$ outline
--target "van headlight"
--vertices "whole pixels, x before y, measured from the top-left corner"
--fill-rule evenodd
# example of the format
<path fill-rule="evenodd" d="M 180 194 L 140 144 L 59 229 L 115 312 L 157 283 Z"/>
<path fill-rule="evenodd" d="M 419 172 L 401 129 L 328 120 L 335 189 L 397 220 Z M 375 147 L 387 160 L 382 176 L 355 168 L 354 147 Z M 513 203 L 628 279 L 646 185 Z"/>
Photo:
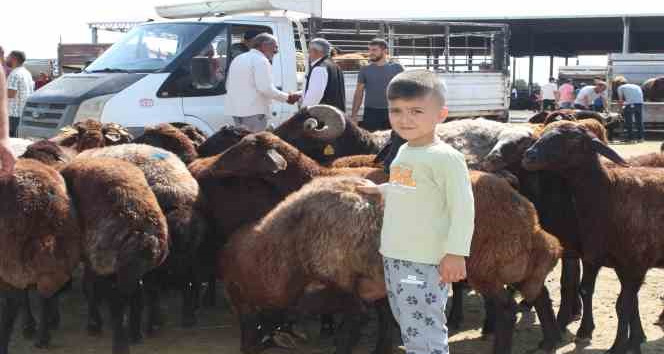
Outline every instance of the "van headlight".
<path fill-rule="evenodd" d="M 81 103 L 75 115 L 74 122 L 83 121 L 89 119 L 100 121 L 104 107 L 108 100 L 110 100 L 116 94 L 109 94 L 91 98 L 86 100 Z"/>

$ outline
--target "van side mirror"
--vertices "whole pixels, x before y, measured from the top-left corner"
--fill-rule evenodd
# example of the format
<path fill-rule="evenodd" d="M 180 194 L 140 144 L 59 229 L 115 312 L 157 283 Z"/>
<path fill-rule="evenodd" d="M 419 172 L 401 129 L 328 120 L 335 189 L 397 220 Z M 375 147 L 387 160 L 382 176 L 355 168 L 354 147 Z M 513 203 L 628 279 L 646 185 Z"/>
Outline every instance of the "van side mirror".
<path fill-rule="evenodd" d="M 191 66 L 192 84 L 195 89 L 211 89 L 215 87 L 216 76 L 212 64 L 214 59 L 206 57 L 193 57 L 191 61 Z"/>

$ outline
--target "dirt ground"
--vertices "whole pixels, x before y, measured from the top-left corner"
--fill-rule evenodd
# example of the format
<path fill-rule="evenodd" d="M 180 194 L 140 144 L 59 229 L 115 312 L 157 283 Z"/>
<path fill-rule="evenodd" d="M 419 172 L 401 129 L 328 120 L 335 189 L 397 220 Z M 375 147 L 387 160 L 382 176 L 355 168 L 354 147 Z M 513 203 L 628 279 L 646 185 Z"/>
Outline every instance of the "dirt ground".
<path fill-rule="evenodd" d="M 239 327 L 220 297 L 218 307 L 200 310 L 198 327 L 191 329 L 184 329 L 178 326 L 179 301 L 172 295 L 165 303 L 168 322 L 158 335 L 146 338 L 142 344 L 132 347 L 132 354 L 239 354 Z M 102 337 L 89 337 L 85 331 L 86 315 L 87 311 L 79 284 L 75 283 L 73 291 L 67 292 L 62 301 L 62 324 L 59 330 L 53 332 L 52 348 L 47 351 L 52 354 L 88 353 L 111 353 L 110 330 L 106 327 Z M 573 335 L 578 327 L 578 322 L 572 323 L 562 345 L 555 353 L 604 353 L 614 340 L 617 322 L 614 307 L 620 287 L 614 272 L 604 268 L 600 273 L 594 300 L 594 314 L 597 327 L 592 342 L 586 346 L 577 346 L 573 341 Z M 643 354 L 664 353 L 664 332 L 662 328 L 653 324 L 663 307 L 662 297 L 664 290 L 659 285 L 664 283 L 664 270 L 651 270 L 640 292 L 640 312 L 648 341 L 642 346 Z M 465 324 L 459 332 L 450 335 L 451 352 L 455 354 L 490 353 L 492 342 L 481 339 L 480 328 L 483 317 L 483 307 L 481 298 L 471 291 L 466 297 Z M 529 312 L 524 314 L 519 314 L 514 339 L 514 354 L 531 353 L 542 337 L 535 312 Z M 333 353 L 332 338 L 321 338 L 317 334 L 317 321 L 307 321 L 306 329 L 310 335 L 309 341 L 301 344 L 297 350 L 272 349 L 265 354 L 291 353 L 296 354 Z M 16 354 L 48 353 L 32 347 L 32 342 L 23 339 L 20 326 L 16 326 L 9 351 Z M 625 157 L 637 154 L 659 151 L 659 142 L 652 141 L 635 145 L 617 145 L 613 146 Z M 547 283 L 557 310 L 560 297 L 559 266 L 549 276 Z M 364 330 L 362 341 L 354 353 L 370 353 L 375 339 L 373 325 Z M 106 310 L 103 315 L 108 318 Z"/>

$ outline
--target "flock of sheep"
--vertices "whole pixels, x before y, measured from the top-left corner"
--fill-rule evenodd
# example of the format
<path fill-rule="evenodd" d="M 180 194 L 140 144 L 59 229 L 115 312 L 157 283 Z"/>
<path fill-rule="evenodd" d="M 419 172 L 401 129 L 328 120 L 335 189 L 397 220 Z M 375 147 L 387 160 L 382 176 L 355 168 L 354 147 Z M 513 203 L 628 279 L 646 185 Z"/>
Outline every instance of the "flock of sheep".
<path fill-rule="evenodd" d="M 378 252 L 383 205 L 381 198 L 357 191 L 365 179 L 384 184 L 389 178 L 386 168 L 403 142 L 388 131 L 369 134 L 332 107 L 321 105 L 302 109 L 273 131 L 253 134 L 240 128 L 225 127 L 209 138 L 191 126 L 157 125 L 135 139 L 120 126 L 85 120 L 62 130 L 56 137 L 36 142 L 14 140 L 19 158 L 14 175 L 0 178 L 0 288 L 4 302 L 0 322 L 0 354 L 7 354 L 13 325 L 20 312 L 24 316 L 24 332 L 36 335 L 36 347 L 49 347 L 50 329 L 59 322 L 58 297 L 67 289 L 76 268 L 83 265 L 82 283 L 88 306 L 88 333 L 99 334 L 104 324 L 99 307 L 104 300 L 110 307 L 114 354 L 129 353 L 129 343 L 141 341 L 142 333 L 156 331 L 163 322 L 160 298 L 165 288 L 175 286 L 182 295 L 180 324 L 193 327 L 200 298 L 213 303 L 218 279 L 239 321 L 242 353 L 257 353 L 267 342 L 292 346 L 294 314 L 321 314 L 323 327 L 336 333 L 336 353 L 350 354 L 371 309 L 379 313 L 376 353 L 388 354 L 399 340 L 387 302 L 381 257 Z M 470 167 L 476 213 L 467 284 L 455 284 L 447 325 L 457 328 L 463 320 L 463 286 L 470 286 L 485 297 L 486 317 L 481 331 L 494 334 L 494 353 L 510 353 L 516 315 L 515 291 L 521 292 L 524 306 L 534 306 L 542 325 L 541 350 L 554 351 L 567 324 L 583 315 L 577 339 L 591 339 L 593 330 L 592 299 L 597 273 L 602 266 L 614 267 L 622 285 L 616 306 L 620 326 L 611 353 L 637 352 L 645 338 L 639 317 L 637 294 L 648 268 L 664 266 L 664 238 L 658 235 L 664 211 L 664 157 L 657 153 L 624 160 L 606 145 L 606 131 L 600 117 L 584 111 L 562 111 L 536 117 L 541 122 L 513 126 L 479 118 L 442 123 L 436 130 L 441 139 L 463 152 Z M 544 281 L 561 257 L 563 261 L 560 311 L 555 315 Z M 33 318 L 26 292 L 38 290 L 41 304 L 37 321 Z M 330 314 L 343 314 L 343 321 L 337 326 Z"/>

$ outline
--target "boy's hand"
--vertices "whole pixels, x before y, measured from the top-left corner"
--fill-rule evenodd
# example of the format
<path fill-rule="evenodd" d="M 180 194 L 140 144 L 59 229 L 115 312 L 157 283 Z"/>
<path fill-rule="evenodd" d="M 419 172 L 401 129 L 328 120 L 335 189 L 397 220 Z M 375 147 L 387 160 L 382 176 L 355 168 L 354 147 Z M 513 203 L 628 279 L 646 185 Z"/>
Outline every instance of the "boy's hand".
<path fill-rule="evenodd" d="M 366 183 L 362 186 L 358 186 L 355 188 L 359 191 L 363 193 L 369 194 L 380 195 L 381 191 L 380 190 L 376 184 L 369 180 L 365 180 L 364 183 Z"/>
<path fill-rule="evenodd" d="M 462 256 L 447 254 L 441 260 L 439 265 L 440 283 L 451 283 L 461 281 L 467 277 L 466 270 L 465 258 Z"/>

